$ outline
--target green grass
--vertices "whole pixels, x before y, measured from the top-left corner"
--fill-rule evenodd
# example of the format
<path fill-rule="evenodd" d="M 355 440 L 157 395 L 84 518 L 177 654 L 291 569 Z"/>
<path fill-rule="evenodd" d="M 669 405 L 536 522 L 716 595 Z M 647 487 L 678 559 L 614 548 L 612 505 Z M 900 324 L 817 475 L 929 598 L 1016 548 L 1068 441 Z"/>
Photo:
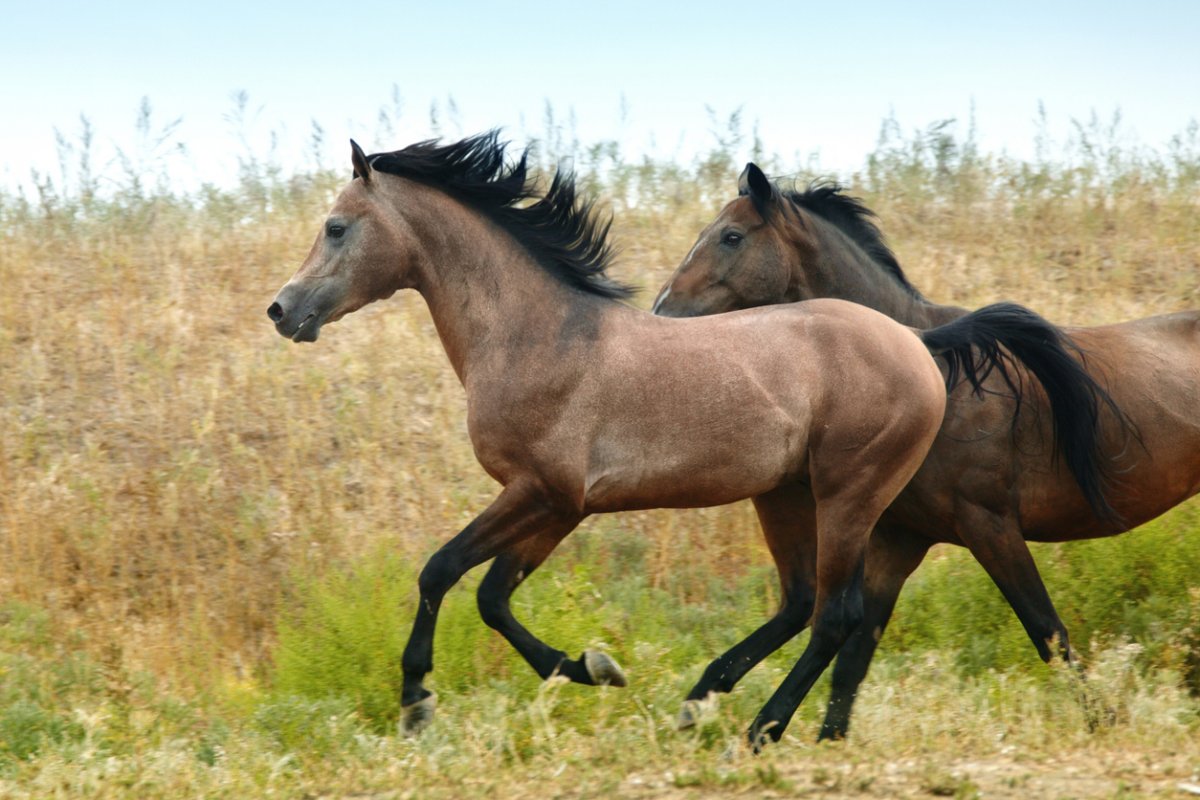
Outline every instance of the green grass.
<path fill-rule="evenodd" d="M 893 778 L 897 763 L 912 786 L 958 792 L 979 784 L 946 762 L 949 753 L 970 753 L 977 759 L 1095 758 L 1098 753 L 1129 751 L 1181 771 L 1199 757 L 1200 706 L 1171 671 L 1144 662 L 1142 649 L 1116 645 L 1089 654 L 1089 688 L 1117 713 L 1109 726 L 1088 734 L 1074 679 L 1062 670 L 1016 665 L 966 674 L 940 639 L 936 649 L 884 653 L 864 688 L 850 744 L 812 748 L 825 690 L 820 687 L 800 710 L 785 741 L 759 758 L 750 757 L 741 740 L 745 726 L 797 655 L 797 645 L 759 667 L 691 734 L 671 728 L 680 699 L 706 659 L 758 620 L 765 594 L 747 586 L 732 594 L 748 599 L 696 609 L 635 581 L 598 588 L 581 570 L 553 569 L 530 581 L 519 615 L 553 641 L 593 642 L 597 630 L 630 672 L 631 686 L 620 690 L 541 681 L 471 614 L 473 601 L 465 585 L 451 594 L 439 639 L 435 682 L 442 696 L 435 724 L 416 740 L 392 735 L 395 710 L 386 688 L 393 636 L 377 633 L 390 625 L 407 628 L 406 608 L 395 609 L 388 600 L 402 594 L 370 580 L 404 579 L 405 567 L 396 561 L 373 559 L 314 581 L 295 582 L 297 608 L 286 615 L 274 669 L 266 680 L 232 682 L 202 696 L 181 694 L 151 675 L 130 670 L 116 651 L 103 663 L 56 646 L 45 628 L 47 616 L 27 607 L 9 608 L 0 627 L 5 691 L 0 796 L 26 797 L 325 796 L 456 796 L 466 788 L 522 798 L 545 790 L 564 796 L 638 796 L 638 789 L 801 792 L 805 786 L 864 791 Z M 951 565 L 944 561 L 928 565 L 937 578 Z"/>
<path fill-rule="evenodd" d="M 527 579 L 513 600 L 514 613 L 544 640 L 574 656 L 589 647 L 600 647 L 624 663 L 642 660 L 649 675 L 677 680 L 732 644 L 738 630 L 747 633 L 767 618 L 774 594 L 766 591 L 774 577 L 755 574 L 731 586 L 713 586 L 705 603 L 686 603 L 666 590 L 649 586 L 644 572 L 618 569 L 624 576 L 597 580 L 590 562 L 561 559 Z M 281 695 L 345 699 L 380 734 L 392 730 L 398 717 L 399 662 L 415 610 L 417 568 L 400 557 L 384 551 L 315 579 L 297 579 L 277 627 L 279 637 L 268 682 Z M 443 694 L 466 695 L 485 687 L 501 689 L 517 702 L 531 702 L 540 690 L 535 674 L 505 641 L 481 622 L 473 597 L 480 575 L 473 575 L 451 591 L 441 609 L 435 642 L 435 671 L 431 685 Z"/>
<path fill-rule="evenodd" d="M 1091 651 L 1129 641 L 1143 649 L 1142 663 L 1172 669 L 1182 675 L 1192 691 L 1198 694 L 1196 622 L 1200 611 L 1200 536 L 1200 517 L 1193 501 L 1130 533 L 1112 538 L 1054 545 L 1034 545 L 1034 554 L 1049 592 L 1071 636 L 1073 646 L 1085 659 Z M 941 651 L 954 653 L 956 663 L 964 675 L 1017 666 L 1040 666 L 1040 661 L 1019 622 L 990 579 L 965 551 L 946 549 L 914 576 L 902 595 L 883 645 L 887 652 Z"/>

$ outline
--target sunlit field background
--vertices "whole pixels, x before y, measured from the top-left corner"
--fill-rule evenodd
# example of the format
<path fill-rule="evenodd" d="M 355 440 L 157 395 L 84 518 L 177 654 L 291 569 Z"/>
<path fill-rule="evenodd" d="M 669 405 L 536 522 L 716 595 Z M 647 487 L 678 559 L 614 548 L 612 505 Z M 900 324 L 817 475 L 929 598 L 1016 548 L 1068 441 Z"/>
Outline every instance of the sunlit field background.
<path fill-rule="evenodd" d="M 1118 796 L 1169 795 L 1200 770 L 1200 505 L 1192 501 L 1127 536 L 1033 550 L 1111 720 L 1091 733 L 1065 671 L 1042 665 L 1016 619 L 978 566 L 962 552 L 940 547 L 909 583 L 864 689 L 848 743 L 813 746 L 827 686 L 819 683 L 781 744 L 756 760 L 742 746 L 742 730 L 801 651 L 806 634 L 757 668 L 695 733 L 673 731 L 678 704 L 705 664 L 766 618 L 778 602 L 779 589 L 749 504 L 708 510 L 635 513 L 590 519 L 515 596 L 516 613 L 534 632 L 570 653 L 600 645 L 625 666 L 632 684 L 622 691 L 540 682 L 513 650 L 477 619 L 471 575 L 449 595 L 440 624 L 431 683 L 442 699 L 437 722 L 416 741 L 395 736 L 399 655 L 411 622 L 417 571 L 431 552 L 485 507 L 497 488 L 476 464 L 466 435 L 464 398 L 419 297 L 410 293 L 366 309 L 325 330 L 316 346 L 297 346 L 276 335 L 264 310 L 301 261 L 350 164 L 298 167 L 247 151 L 235 186 L 181 193 L 172 187 L 183 144 L 143 109 L 143 148 L 102 169 L 93 162 L 90 132 L 60 141 L 61 173 L 38 176 L 32 192 L 0 191 L 0 797 L 223 797 L 710 796 L 739 792 L 774 795 Z M 912 281 L 933 301 L 973 306 L 1011 298 L 1063 324 L 1089 325 L 1200 306 L 1200 132 L 1194 124 L 1161 148 L 1131 142 L 1116 118 L 1079 121 L 1069 142 L 1041 142 L 1028 162 L 978 151 L 968 127 L 947 122 L 908 132 L 885 120 L 877 147 L 857 173 L 836 176 L 873 209 Z M 642 307 L 729 198 L 747 153 L 771 174 L 805 181 L 828 173 L 766 153 L 737 115 L 716 121 L 710 152 L 683 163 L 633 159 L 612 142 L 574 142 L 552 123 L 534 146 L 543 171 L 570 158 L 582 187 L 613 215 L 618 277 L 643 285 Z"/>

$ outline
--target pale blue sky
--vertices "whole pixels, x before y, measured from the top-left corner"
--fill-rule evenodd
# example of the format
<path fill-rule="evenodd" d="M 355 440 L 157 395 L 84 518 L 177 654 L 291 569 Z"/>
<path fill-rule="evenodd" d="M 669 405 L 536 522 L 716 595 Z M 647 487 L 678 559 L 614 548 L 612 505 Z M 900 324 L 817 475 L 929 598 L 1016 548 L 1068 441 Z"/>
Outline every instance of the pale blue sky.
<path fill-rule="evenodd" d="M 757 121 L 766 147 L 791 161 L 816 155 L 827 169 L 857 168 L 876 140 L 882 118 L 893 112 L 905 131 L 956 116 L 964 129 L 973 103 L 982 146 L 1021 155 L 1031 152 L 1038 101 L 1045 103 L 1054 139 L 1065 140 L 1072 119 L 1121 110 L 1129 130 L 1144 145 L 1161 146 L 1200 114 L 1200 4 L 1189 2 L 827 2 L 555 3 L 293 3 L 277 5 L 215 0 L 201 4 L 118 2 L 6 2 L 0 37 L 0 187 L 24 182 L 31 167 L 55 173 L 54 128 L 74 136 L 84 113 L 96 128 L 99 168 L 109 161 L 114 147 L 134 150 L 134 123 L 141 98 L 148 96 L 159 124 L 182 117 L 178 135 L 188 146 L 189 160 L 176 166 L 183 181 L 232 182 L 241 146 L 227 119 L 237 90 L 248 94 L 255 121 L 246 131 L 261 156 L 274 129 L 285 163 L 300 162 L 313 119 L 328 132 L 324 161 L 337 166 L 352 135 L 370 150 L 393 149 L 430 134 L 429 104 L 455 98 L 464 134 L 503 125 L 517 141 L 542 133 L 545 102 L 550 101 L 563 120 L 573 110 L 581 139 L 618 138 L 632 154 L 687 157 L 712 142 L 706 105 L 724 116 L 741 106 L 748 124 Z M 378 111 L 390 105 L 393 85 L 403 97 L 403 114 L 393 138 L 384 141 Z M 622 95 L 629 115 L 622 124 Z"/>

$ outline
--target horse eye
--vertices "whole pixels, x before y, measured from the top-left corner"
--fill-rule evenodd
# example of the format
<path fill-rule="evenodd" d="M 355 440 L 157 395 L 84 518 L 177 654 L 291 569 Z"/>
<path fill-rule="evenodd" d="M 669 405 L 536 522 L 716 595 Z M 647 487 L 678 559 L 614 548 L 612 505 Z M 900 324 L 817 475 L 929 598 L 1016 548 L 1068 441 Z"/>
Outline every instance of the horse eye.
<path fill-rule="evenodd" d="M 344 234 L 346 230 L 345 226 L 337 224 L 331 224 L 327 226 L 327 235 L 331 238 L 341 238 Z"/>
<path fill-rule="evenodd" d="M 744 239 L 743 235 L 735 232 L 727 232 L 722 238 L 722 243 L 729 246 L 738 246 Z"/>

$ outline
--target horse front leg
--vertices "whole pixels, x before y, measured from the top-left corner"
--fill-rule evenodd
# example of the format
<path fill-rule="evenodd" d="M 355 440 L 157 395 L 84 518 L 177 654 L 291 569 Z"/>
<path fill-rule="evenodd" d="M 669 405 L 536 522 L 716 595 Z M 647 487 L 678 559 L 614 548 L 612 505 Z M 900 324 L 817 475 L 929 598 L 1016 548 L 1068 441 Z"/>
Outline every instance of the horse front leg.
<path fill-rule="evenodd" d="M 403 682 L 401 690 L 402 728 L 405 733 L 416 733 L 432 720 L 437 696 L 423 686 L 424 677 L 433 669 L 433 642 L 438 612 L 444 595 L 468 570 L 538 535 L 552 530 L 555 543 L 577 526 L 582 517 L 578 512 L 550 502 L 544 493 L 528 485 L 515 483 L 507 486 L 490 506 L 457 535 L 439 549 L 427 562 L 418 579 L 419 601 L 412 631 L 402 657 Z"/>
<path fill-rule="evenodd" d="M 525 659 L 541 678 L 546 679 L 557 673 L 574 682 L 589 685 L 609 685 L 623 687 L 628 683 L 618 663 L 606 654 L 597 650 L 585 650 L 578 659 L 570 659 L 566 653 L 550 646 L 529 632 L 512 614 L 510 600 L 512 593 L 549 555 L 574 526 L 557 525 L 548 527 L 510 549 L 498 555 L 478 588 L 477 597 L 481 617 L 486 624 L 501 634 Z"/>

